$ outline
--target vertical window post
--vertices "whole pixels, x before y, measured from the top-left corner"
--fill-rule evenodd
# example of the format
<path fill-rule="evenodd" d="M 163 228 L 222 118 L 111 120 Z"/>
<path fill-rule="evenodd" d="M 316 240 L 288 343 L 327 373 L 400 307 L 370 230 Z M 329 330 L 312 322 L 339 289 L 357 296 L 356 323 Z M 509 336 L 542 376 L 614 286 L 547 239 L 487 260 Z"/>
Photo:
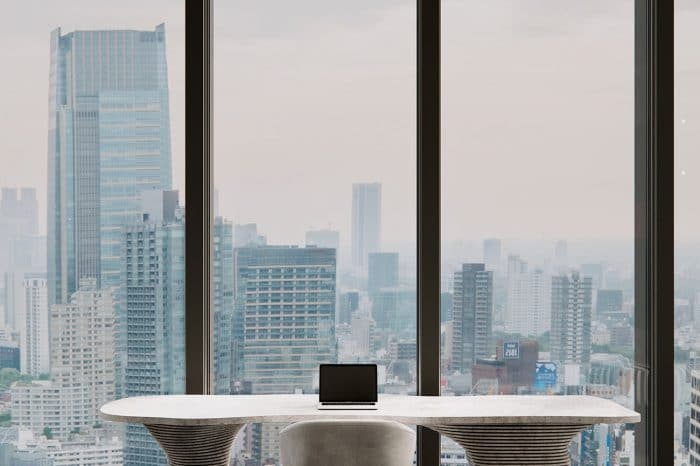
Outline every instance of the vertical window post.
<path fill-rule="evenodd" d="M 417 395 L 439 396 L 440 360 L 440 233 L 441 227 L 440 176 L 440 115 L 441 109 L 440 94 L 441 38 L 440 23 L 441 17 L 440 0 L 417 0 L 417 196 L 417 291 L 418 303 L 417 330 L 418 368 Z M 417 459 L 420 466 L 438 466 L 440 461 L 440 442 L 438 433 L 424 427 L 418 427 Z"/>
<path fill-rule="evenodd" d="M 186 0 L 186 152 L 186 205 L 185 250 L 186 272 L 185 295 L 185 334 L 186 394 L 206 394 L 211 392 L 212 360 L 211 298 L 212 272 L 210 256 L 212 241 L 211 227 L 212 223 L 212 141 L 211 107 L 212 89 L 212 49 L 211 45 L 212 21 L 212 0 Z"/>
<path fill-rule="evenodd" d="M 642 466 L 658 466 L 672 464 L 674 451 L 673 433 L 674 393 L 674 296 L 673 265 L 674 245 L 674 2 L 659 0 L 636 0 L 635 11 L 635 261 L 635 354 L 637 374 L 636 383 L 635 409 L 642 414 L 642 422 L 637 424 L 635 438 L 636 464 Z"/>

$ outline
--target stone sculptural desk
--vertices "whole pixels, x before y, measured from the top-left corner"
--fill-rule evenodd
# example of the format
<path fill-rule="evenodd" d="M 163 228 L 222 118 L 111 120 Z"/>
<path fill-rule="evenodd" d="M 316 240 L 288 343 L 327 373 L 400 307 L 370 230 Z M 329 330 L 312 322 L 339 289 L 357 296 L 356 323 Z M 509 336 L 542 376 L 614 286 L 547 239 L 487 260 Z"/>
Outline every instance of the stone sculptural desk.
<path fill-rule="evenodd" d="M 377 411 L 317 410 L 318 395 L 242 395 L 238 396 L 168 395 L 127 398 L 106 403 L 101 409 L 102 418 L 109 421 L 144 424 L 163 448 L 172 466 L 228 466 L 231 447 L 237 432 L 247 423 L 290 423 L 303 420 L 332 419 L 366 419 L 393 420 L 404 424 L 425 426 L 449 437 L 464 448 L 473 466 L 552 465 L 569 466 L 568 444 L 577 433 L 594 424 L 636 423 L 640 421 L 640 415 L 609 400 L 587 396 L 483 396 L 445 397 L 380 395 Z"/>

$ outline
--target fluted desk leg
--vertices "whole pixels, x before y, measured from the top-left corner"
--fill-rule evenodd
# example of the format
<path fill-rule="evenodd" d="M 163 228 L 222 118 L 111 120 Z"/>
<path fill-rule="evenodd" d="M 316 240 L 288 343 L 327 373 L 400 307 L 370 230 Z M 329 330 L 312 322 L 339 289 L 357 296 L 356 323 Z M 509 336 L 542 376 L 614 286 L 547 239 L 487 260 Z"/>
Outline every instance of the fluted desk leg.
<path fill-rule="evenodd" d="M 243 425 L 214 425 L 192 426 L 146 425 L 147 428 L 163 449 L 171 466 L 228 466 L 230 462 L 231 449 L 235 437 Z"/>
<path fill-rule="evenodd" d="M 568 448 L 569 444 L 575 435 L 585 429 L 587 425 L 433 425 L 428 427 L 450 438 L 464 448 L 471 465 L 480 466 L 571 466 Z"/>

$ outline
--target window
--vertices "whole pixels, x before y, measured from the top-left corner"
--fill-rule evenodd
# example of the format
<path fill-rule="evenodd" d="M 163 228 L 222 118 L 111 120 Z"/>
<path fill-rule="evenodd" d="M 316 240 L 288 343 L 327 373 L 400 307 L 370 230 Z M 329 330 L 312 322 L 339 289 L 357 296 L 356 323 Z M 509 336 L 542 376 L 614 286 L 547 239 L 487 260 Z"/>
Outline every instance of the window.
<path fill-rule="evenodd" d="M 416 393 L 416 204 L 415 142 L 416 6 L 410 1 L 370 3 L 276 1 L 272 3 L 216 2 L 214 20 L 214 93 L 215 203 L 214 240 L 218 246 L 213 258 L 216 276 L 220 268 L 231 275 L 216 284 L 214 292 L 214 367 L 215 393 L 315 393 L 318 388 L 318 364 L 333 362 L 377 362 L 381 393 Z M 248 426 L 234 452 L 235 458 L 278 459 L 277 426 Z"/>
<path fill-rule="evenodd" d="M 162 1 L 143 3 L 129 2 L 75 2 L 70 9 L 53 2 L 18 3 L 8 7 L 0 22 L 4 38 L 0 51 L 5 66 L 0 81 L 4 90 L 0 150 L 0 388 L 5 402 L 1 407 L 0 450 L 8 464 L 76 464 L 78 457 L 86 464 L 164 464 L 164 455 L 145 429 L 137 425 L 122 426 L 101 422 L 98 411 L 102 404 L 118 397 L 153 394 L 185 392 L 184 220 L 184 2 Z"/>
<path fill-rule="evenodd" d="M 447 1 L 443 7 L 442 142 L 442 365 L 441 395 L 514 394 L 588 394 L 614 400 L 630 408 L 635 408 L 634 302 L 634 4 L 630 1 L 581 3 L 576 1 L 510 2 Z M 634 432 L 627 427 L 599 425 L 580 433 L 569 446 L 573 464 L 626 464 L 635 458 Z M 462 448 L 443 437 L 443 458 L 456 455 Z"/>

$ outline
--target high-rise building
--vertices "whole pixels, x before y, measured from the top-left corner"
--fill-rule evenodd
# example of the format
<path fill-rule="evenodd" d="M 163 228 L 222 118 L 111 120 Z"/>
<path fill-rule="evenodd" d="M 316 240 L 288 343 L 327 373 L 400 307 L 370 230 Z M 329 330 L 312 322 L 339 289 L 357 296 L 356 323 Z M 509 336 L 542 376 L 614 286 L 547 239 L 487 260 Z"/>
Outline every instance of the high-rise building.
<path fill-rule="evenodd" d="M 555 244 L 554 257 L 555 255 L 555 266 L 558 268 L 566 267 L 568 260 L 568 244 L 566 240 L 558 240 Z"/>
<path fill-rule="evenodd" d="M 689 445 L 690 443 L 689 453 L 690 465 L 700 465 L 700 371 L 694 369 L 691 373 L 690 393 L 691 391 L 690 402 L 690 424 Z"/>
<path fill-rule="evenodd" d="M 19 321 L 18 329 L 20 338 L 21 372 L 37 377 L 43 374 L 48 374 L 50 370 L 49 327 L 49 317 L 47 283 L 46 274 L 26 274 L 24 280 L 25 310 Z"/>
<path fill-rule="evenodd" d="M 623 290 L 604 289 L 600 289 L 597 294 L 596 301 L 596 311 L 597 315 L 602 316 L 608 315 L 609 316 L 620 315 L 623 311 Z"/>
<path fill-rule="evenodd" d="M 352 316 L 352 313 L 359 308 L 360 300 L 360 291 L 349 291 L 340 294 L 339 305 L 339 309 L 337 315 L 337 319 L 336 323 L 339 324 L 344 323 L 349 324 Z"/>
<path fill-rule="evenodd" d="M 335 361 L 335 345 L 333 331 L 335 320 L 336 288 L 336 250 L 325 248 L 278 246 L 234 248 L 236 312 L 244 317 L 243 378 L 252 383 L 252 393 L 292 393 L 296 390 L 312 392 L 319 364 Z"/>
<path fill-rule="evenodd" d="M 235 224 L 233 228 L 233 235 L 234 247 L 247 247 L 262 246 L 267 244 L 266 237 L 258 233 L 257 224 L 253 223 L 247 224 Z"/>
<path fill-rule="evenodd" d="M 554 361 L 563 364 L 581 364 L 590 362 L 591 345 L 592 278 L 581 275 L 578 271 L 567 274 L 562 274 L 552 277 L 551 302 L 551 322 L 550 345 L 551 356 Z"/>
<path fill-rule="evenodd" d="M 367 262 L 367 254 L 379 251 L 381 247 L 381 210 L 382 200 L 380 183 L 355 183 L 353 187 L 352 210 L 352 232 L 351 243 L 352 265 L 357 266 L 364 266 Z"/>
<path fill-rule="evenodd" d="M 231 222 L 220 217 L 216 217 L 213 226 L 213 273 L 214 277 L 213 288 L 214 342 L 214 394 L 230 394 L 236 377 L 242 370 L 242 366 L 234 367 L 234 361 L 241 361 L 233 356 L 242 352 L 244 335 L 243 330 L 244 323 L 240 321 L 234 321 L 234 295 L 233 286 L 234 282 L 233 253 L 233 228 Z"/>
<path fill-rule="evenodd" d="M 121 396 L 157 395 L 183 393 L 185 388 L 185 343 L 184 330 L 185 310 L 184 293 L 185 267 L 184 222 L 180 220 L 171 222 L 143 222 L 125 227 L 123 235 L 122 268 L 120 292 L 124 311 L 120 318 L 118 329 L 120 346 Z M 167 465 L 166 459 L 160 448 L 142 425 L 127 425 L 124 449 L 124 465 Z"/>
<path fill-rule="evenodd" d="M 35 188 L 23 188 L 19 189 L 3 187 L 1 191 L 0 204 L 0 277 L 4 272 L 18 268 L 26 269 L 32 261 L 32 256 L 36 254 L 33 249 L 24 247 L 26 242 L 36 238 L 38 234 L 38 204 Z"/>
<path fill-rule="evenodd" d="M 415 334 L 416 322 L 416 292 L 415 288 L 402 286 L 396 287 L 382 288 L 374 292 L 371 296 L 371 314 L 379 329 L 389 330 L 394 334 L 402 332 L 407 336 L 410 334 Z"/>
<path fill-rule="evenodd" d="M 122 226 L 137 221 L 141 211 L 141 195 L 143 191 L 171 189 L 171 158 L 167 68 L 165 48 L 165 28 L 162 24 L 150 31 L 126 30 L 77 31 L 64 35 L 59 28 L 51 34 L 50 65 L 48 179 L 48 276 L 49 304 L 65 303 L 78 286 L 80 278 L 95 278 L 98 286 L 114 286 L 120 282 Z"/>
<path fill-rule="evenodd" d="M 533 336 L 538 336 L 550 329 L 551 317 L 549 282 L 541 269 L 529 270 L 526 262 L 515 255 L 509 255 L 508 260 L 506 310 L 504 324 L 506 333 L 515 334 L 528 337 Z"/>
<path fill-rule="evenodd" d="M 493 287 L 493 272 L 485 270 L 485 264 L 465 263 L 454 276 L 451 368 L 464 373 L 471 370 L 477 359 L 484 359 L 489 357 L 492 353 Z"/>
<path fill-rule="evenodd" d="M 305 242 L 306 246 L 314 246 L 322 248 L 329 248 L 338 250 L 340 242 L 338 231 L 327 229 L 315 230 L 307 231 L 305 235 Z"/>
<path fill-rule="evenodd" d="M 73 419 L 73 427 L 84 430 L 102 422 L 99 413 L 99 408 L 107 402 L 115 399 L 115 374 L 114 357 L 115 353 L 114 290 L 110 288 L 99 288 L 95 279 L 81 279 L 79 285 L 79 289 L 72 295 L 69 303 L 51 306 L 51 371 L 52 379 L 68 392 L 68 406 L 76 415 Z"/>
<path fill-rule="evenodd" d="M 368 289 L 370 297 L 375 293 L 383 288 L 391 288 L 399 286 L 399 254 L 391 252 L 375 252 L 368 254 Z"/>
<path fill-rule="evenodd" d="M 483 257 L 486 268 L 491 271 L 498 271 L 500 267 L 501 255 L 501 240 L 496 238 L 488 238 L 483 241 Z"/>

